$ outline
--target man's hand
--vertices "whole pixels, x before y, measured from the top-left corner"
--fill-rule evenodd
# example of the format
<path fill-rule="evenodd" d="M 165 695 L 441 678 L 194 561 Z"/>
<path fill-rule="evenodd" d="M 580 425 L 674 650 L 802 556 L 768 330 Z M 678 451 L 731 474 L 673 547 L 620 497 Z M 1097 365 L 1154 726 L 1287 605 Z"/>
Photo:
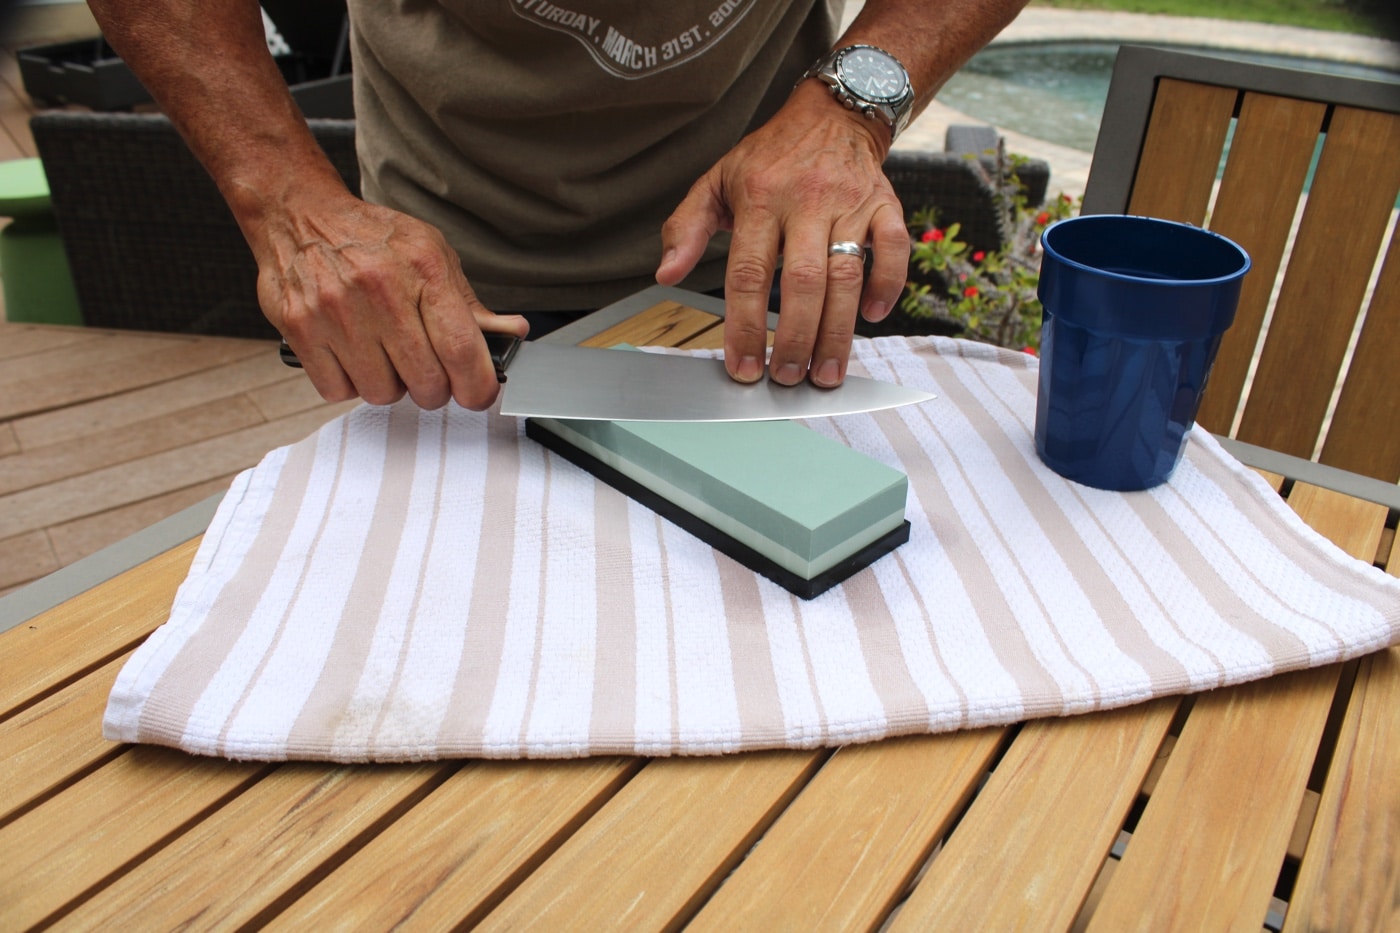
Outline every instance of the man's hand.
<path fill-rule="evenodd" d="M 844 379 L 857 313 L 874 322 L 885 317 L 902 295 L 911 248 L 901 206 L 881 168 L 890 141 L 888 128 L 833 105 L 828 91 L 818 81 L 804 81 L 770 122 L 744 139 L 697 182 L 663 227 L 663 258 L 656 277 L 661 284 L 676 284 L 697 264 L 709 239 L 719 230 L 733 231 L 726 275 L 725 359 L 731 377 L 748 383 L 762 378 L 768 298 L 778 261 L 782 256 L 780 316 L 770 366 L 773 380 L 793 385 L 809 375 L 817 386 L 836 386 Z M 830 244 L 844 240 L 869 245 L 873 258 L 868 279 L 859 256 L 828 253 Z"/>
<path fill-rule="evenodd" d="M 481 331 L 525 335 L 529 325 L 519 316 L 497 316 L 481 306 L 461 270 L 457 256 L 437 229 L 391 209 L 368 204 L 346 193 L 307 210 L 288 210 L 252 239 L 260 269 L 257 294 L 264 313 L 289 342 L 321 396 L 334 402 L 359 396 L 373 404 L 390 404 L 407 394 L 422 408 L 435 409 L 452 399 L 464 407 L 483 410 L 495 401 L 499 387 Z"/>

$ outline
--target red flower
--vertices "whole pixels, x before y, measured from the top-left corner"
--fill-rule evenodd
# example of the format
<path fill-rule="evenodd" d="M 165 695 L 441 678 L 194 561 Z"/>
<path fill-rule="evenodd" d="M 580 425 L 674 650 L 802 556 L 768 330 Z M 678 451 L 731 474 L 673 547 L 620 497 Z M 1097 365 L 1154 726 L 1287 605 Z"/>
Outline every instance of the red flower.
<path fill-rule="evenodd" d="M 1043 211 L 1036 216 L 1035 221 L 1038 225 L 1045 226 L 1050 220 L 1050 213 Z"/>
<path fill-rule="evenodd" d="M 922 242 L 926 243 L 944 240 L 945 235 L 943 230 L 935 228 L 925 231 L 921 237 Z"/>
<path fill-rule="evenodd" d="M 1038 357 L 1038 352 L 1034 347 L 1026 346 L 1022 348 L 1022 352 L 1029 355 Z"/>
<path fill-rule="evenodd" d="M 979 294 L 979 289 L 975 286 L 969 286 L 964 289 L 963 293 L 964 297 L 973 297 Z"/>
<path fill-rule="evenodd" d="M 972 254 L 971 259 L 974 263 L 981 263 L 985 258 L 985 251 L 978 250 Z"/>
<path fill-rule="evenodd" d="M 1063 203 L 1068 204 L 1072 203 L 1073 199 L 1072 196 L 1067 193 L 1062 193 L 1060 197 Z"/>

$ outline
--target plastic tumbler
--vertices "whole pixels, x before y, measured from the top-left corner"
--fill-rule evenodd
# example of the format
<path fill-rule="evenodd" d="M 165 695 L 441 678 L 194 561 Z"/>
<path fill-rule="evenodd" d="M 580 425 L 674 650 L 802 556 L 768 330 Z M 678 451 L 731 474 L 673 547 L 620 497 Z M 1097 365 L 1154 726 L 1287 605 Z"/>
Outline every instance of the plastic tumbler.
<path fill-rule="evenodd" d="M 1084 215 L 1054 224 L 1042 234 L 1043 257 L 1038 292 L 1044 311 L 1035 431 L 1036 450 L 1042 461 L 1066 478 L 1103 490 L 1145 490 L 1166 481 L 1174 470 L 1194 420 L 1221 337 L 1233 321 L 1243 277 L 1251 265 L 1248 254 L 1231 240 L 1199 227 L 1159 219 L 1120 215 Z"/>

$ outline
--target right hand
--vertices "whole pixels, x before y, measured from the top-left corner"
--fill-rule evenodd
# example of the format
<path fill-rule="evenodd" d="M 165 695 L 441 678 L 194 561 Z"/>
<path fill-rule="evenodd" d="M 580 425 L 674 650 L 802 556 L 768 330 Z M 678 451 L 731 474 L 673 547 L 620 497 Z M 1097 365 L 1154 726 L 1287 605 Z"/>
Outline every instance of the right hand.
<path fill-rule="evenodd" d="M 465 408 L 481 410 L 492 405 L 500 389 L 482 331 L 525 335 L 529 326 L 521 316 L 493 314 L 479 302 L 462 271 L 457 256 L 436 228 L 397 211 L 367 203 L 347 193 L 304 210 L 290 209 L 252 238 L 259 266 L 258 295 L 262 311 L 292 347 L 319 393 L 330 402 L 359 397 L 375 405 L 392 404 L 407 394 L 423 409 L 437 409 L 452 399 Z"/>

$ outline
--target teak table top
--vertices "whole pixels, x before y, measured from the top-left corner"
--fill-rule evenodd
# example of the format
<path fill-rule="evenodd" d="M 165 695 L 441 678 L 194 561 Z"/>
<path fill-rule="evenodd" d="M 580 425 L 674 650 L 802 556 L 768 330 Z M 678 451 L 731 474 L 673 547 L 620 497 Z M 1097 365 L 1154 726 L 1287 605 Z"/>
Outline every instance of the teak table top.
<path fill-rule="evenodd" d="M 1400 922 L 1400 653 L 1392 649 L 1355 662 L 1101 714 L 1035 721 L 1017 727 L 892 740 L 831 750 L 758 753 L 715 758 L 459 761 L 387 766 L 237 763 L 106 742 L 99 733 L 104 702 L 122 662 L 165 617 L 199 542 L 182 542 L 0 634 L 0 916 L 6 929 L 250 929 L 427 929 L 536 927 L 542 929 L 819 929 L 1380 929 Z M 1315 528 L 1353 554 L 1400 576 L 1400 555 L 1386 509 L 1298 483 L 1283 483 L 1290 504 Z M 717 346 L 720 319 L 699 308 L 663 301 L 605 327 L 589 342 Z"/>

